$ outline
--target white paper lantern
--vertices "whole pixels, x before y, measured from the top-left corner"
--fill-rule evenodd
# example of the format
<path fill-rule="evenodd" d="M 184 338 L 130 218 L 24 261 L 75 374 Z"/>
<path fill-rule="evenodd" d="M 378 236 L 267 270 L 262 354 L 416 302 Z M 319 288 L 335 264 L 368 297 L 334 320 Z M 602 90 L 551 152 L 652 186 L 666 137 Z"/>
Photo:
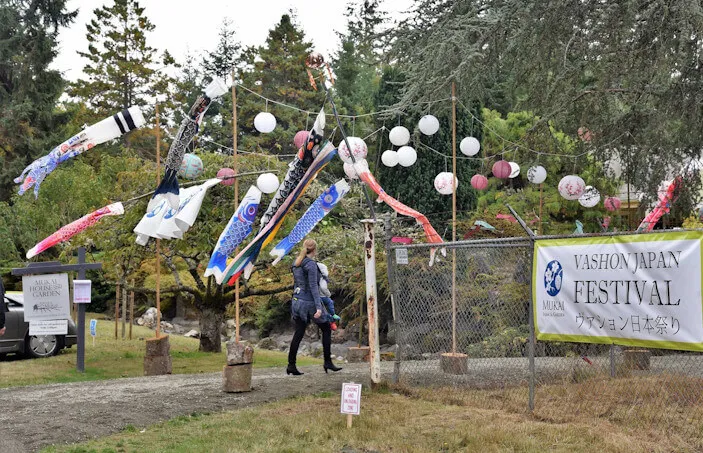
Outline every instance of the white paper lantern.
<path fill-rule="evenodd" d="M 520 173 L 520 166 L 515 162 L 510 161 L 512 162 L 509 162 L 511 168 L 511 172 L 509 176 L 510 179 L 516 178 Z"/>
<path fill-rule="evenodd" d="M 586 185 L 582 178 L 576 175 L 567 175 L 561 179 L 558 185 L 558 191 L 562 197 L 568 200 L 578 200 L 584 192 Z"/>
<path fill-rule="evenodd" d="M 357 137 L 347 137 L 348 142 L 352 149 L 351 154 L 354 158 L 354 160 L 358 160 L 366 158 L 367 154 L 367 146 L 365 142 L 361 138 Z M 351 157 L 345 141 L 343 139 L 338 146 L 338 154 L 341 159 L 346 163 L 353 163 L 352 159 Z"/>
<path fill-rule="evenodd" d="M 397 150 L 399 165 L 406 167 L 412 166 L 416 162 L 417 158 L 417 154 L 414 148 L 407 146 L 403 146 Z"/>
<path fill-rule="evenodd" d="M 389 137 L 392 144 L 396 146 L 401 146 L 405 145 L 409 142 L 410 138 L 410 133 L 408 129 L 402 126 L 396 126 L 390 130 Z"/>
<path fill-rule="evenodd" d="M 475 156 L 480 150 L 480 142 L 474 137 L 465 137 L 460 143 L 460 150 L 464 155 L 469 156 Z"/>
<path fill-rule="evenodd" d="M 344 163 L 343 168 L 346 175 L 351 179 L 359 179 L 359 174 L 358 176 L 357 168 L 362 171 L 369 171 L 368 164 L 366 159 L 358 159 L 356 164 L 350 163 Z"/>
<path fill-rule="evenodd" d="M 419 120 L 418 127 L 421 132 L 425 135 L 429 136 L 435 134 L 439 129 L 440 125 L 438 120 L 435 116 L 431 115 L 425 115 Z"/>
<path fill-rule="evenodd" d="M 257 130 L 262 133 L 269 133 L 273 131 L 276 125 L 276 119 L 272 113 L 266 112 L 261 112 L 257 114 L 254 120 L 254 125 Z"/>
<path fill-rule="evenodd" d="M 279 185 L 278 179 L 276 175 L 272 173 L 263 173 L 257 178 L 257 182 L 256 184 L 258 188 L 262 192 L 266 194 L 274 193 L 278 189 Z"/>
<path fill-rule="evenodd" d="M 579 204 L 584 207 L 589 208 L 595 207 L 600 201 L 601 197 L 599 191 L 595 188 L 591 186 L 586 186 L 582 195 L 578 200 Z"/>
<path fill-rule="evenodd" d="M 534 184 L 539 184 L 543 183 L 546 179 L 547 175 L 546 169 L 539 165 L 535 166 L 531 166 L 527 172 L 527 177 L 530 182 Z"/>
<path fill-rule="evenodd" d="M 434 182 L 434 187 L 440 194 L 444 195 L 448 195 L 452 194 L 455 188 L 458 187 L 458 178 L 453 178 L 453 174 L 450 172 L 441 172 L 435 177 Z M 455 182 L 452 185 L 452 179 Z"/>
<path fill-rule="evenodd" d="M 399 162 L 399 160 L 397 152 L 392 150 L 387 150 L 382 153 L 381 160 L 384 165 L 388 167 L 395 167 Z"/>

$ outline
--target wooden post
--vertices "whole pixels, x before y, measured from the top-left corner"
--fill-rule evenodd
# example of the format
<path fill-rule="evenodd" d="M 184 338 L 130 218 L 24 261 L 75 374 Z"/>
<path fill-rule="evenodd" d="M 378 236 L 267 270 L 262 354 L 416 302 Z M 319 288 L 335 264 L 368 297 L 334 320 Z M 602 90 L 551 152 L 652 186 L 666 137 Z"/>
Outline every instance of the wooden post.
<path fill-rule="evenodd" d="M 239 202 L 239 183 L 237 161 L 238 144 L 237 129 L 237 116 L 236 93 L 236 74 L 234 68 L 232 71 L 232 85 L 231 89 L 232 97 L 232 107 L 233 117 L 232 121 L 233 135 L 233 170 L 235 174 L 234 185 L 234 209 L 237 209 Z M 235 283 L 235 342 L 239 344 L 240 338 L 240 284 L 238 278 Z M 237 247 L 234 252 L 235 257 L 238 254 L 239 248 Z"/>
<path fill-rule="evenodd" d="M 160 303 L 160 239 L 156 238 L 156 262 L 155 266 L 156 274 L 155 278 L 156 280 L 155 284 L 156 288 L 156 307 L 157 311 L 155 336 L 159 339 L 160 333 L 160 322 L 161 318 Z M 156 103 L 155 108 L 156 134 L 156 183 L 159 184 L 160 178 L 160 132 L 159 109 L 158 103 Z"/>
<path fill-rule="evenodd" d="M 539 227 L 538 234 L 541 236 L 543 233 L 543 221 L 542 217 L 543 213 L 543 183 L 540 183 L 539 187 L 540 189 L 540 195 L 539 216 Z"/>
<path fill-rule="evenodd" d="M 456 102 L 455 83 L 453 80 L 452 85 L 452 161 L 453 169 L 452 173 L 453 177 L 452 184 L 453 184 L 452 201 L 452 242 L 456 242 L 456 203 L 457 189 L 456 180 L 457 176 L 456 163 Z M 456 325 L 457 310 L 456 297 L 456 249 L 452 247 L 452 353 L 456 353 L 457 344 L 456 335 L 457 326 Z"/>
<path fill-rule="evenodd" d="M 122 339 L 125 339 L 126 331 L 127 306 L 128 305 L 127 294 L 127 286 L 126 281 L 122 288 L 122 301 L 121 324 L 121 335 Z"/>
<path fill-rule="evenodd" d="M 134 291 L 130 291 L 130 314 L 129 321 L 130 319 L 129 328 L 129 339 L 132 340 L 132 327 L 134 323 Z M 132 280 L 131 286 L 134 287 L 135 282 Z"/>
<path fill-rule="evenodd" d="M 121 293 L 121 286 L 119 282 L 116 283 L 115 302 L 115 329 L 114 331 L 115 335 L 115 339 L 119 338 L 118 337 L 118 331 L 119 309 L 119 304 Z"/>
<path fill-rule="evenodd" d="M 353 415 L 351 414 L 347 414 L 347 428 L 351 428 L 352 427 Z"/>

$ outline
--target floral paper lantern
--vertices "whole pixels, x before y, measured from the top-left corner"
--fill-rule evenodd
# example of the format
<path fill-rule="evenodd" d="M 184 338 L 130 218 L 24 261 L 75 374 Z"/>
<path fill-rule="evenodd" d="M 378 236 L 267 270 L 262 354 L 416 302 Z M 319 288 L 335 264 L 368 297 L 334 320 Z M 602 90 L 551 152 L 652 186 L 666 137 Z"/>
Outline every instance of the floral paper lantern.
<path fill-rule="evenodd" d="M 204 168 L 202 160 L 197 155 L 190 153 L 185 153 L 180 167 L 178 171 L 178 176 L 188 179 L 194 179 L 203 174 Z"/>
<path fill-rule="evenodd" d="M 394 167 L 399 164 L 399 160 L 397 152 L 392 150 L 385 150 L 381 156 L 381 160 L 384 165 L 388 167 Z"/>
<path fill-rule="evenodd" d="M 546 169 L 539 165 L 535 166 L 531 166 L 527 172 L 527 177 L 530 182 L 534 184 L 539 184 L 543 183 L 546 179 L 547 175 Z"/>
<path fill-rule="evenodd" d="M 257 130 L 262 133 L 269 133 L 273 131 L 276 125 L 276 119 L 272 113 L 266 112 L 261 112 L 257 114 L 254 120 L 254 125 Z"/>
<path fill-rule="evenodd" d="M 621 200 L 617 197 L 606 197 L 604 201 L 604 205 L 607 210 L 612 212 L 617 210 L 620 209 L 621 205 Z"/>
<path fill-rule="evenodd" d="M 586 186 L 584 192 L 578 200 L 579 204 L 584 207 L 589 208 L 595 207 L 600 201 L 601 197 L 599 191 L 595 188 L 591 186 Z"/>
<path fill-rule="evenodd" d="M 389 139 L 393 145 L 397 146 L 401 146 L 405 145 L 409 142 L 410 138 L 410 133 L 408 129 L 402 126 L 396 126 L 390 130 Z"/>
<path fill-rule="evenodd" d="M 416 162 L 417 158 L 417 153 L 413 147 L 407 146 L 403 146 L 398 149 L 397 153 L 399 162 L 401 166 L 407 167 L 411 166 Z"/>
<path fill-rule="evenodd" d="M 223 179 L 221 183 L 226 186 L 230 186 L 234 184 L 235 180 L 233 177 L 236 173 L 233 169 L 225 167 L 220 169 L 217 173 L 217 178 L 229 178 L 227 179 Z"/>
<path fill-rule="evenodd" d="M 582 178 L 576 175 L 567 175 L 561 179 L 558 185 L 558 191 L 562 197 L 568 200 L 578 200 L 584 192 L 586 185 Z"/>
<path fill-rule="evenodd" d="M 445 195 L 449 195 L 453 193 L 455 188 L 458 187 L 458 179 L 454 177 L 451 172 L 441 172 L 435 177 L 434 182 L 434 187 L 440 194 Z"/>
<path fill-rule="evenodd" d="M 510 175 L 512 171 L 510 163 L 504 160 L 501 160 L 494 163 L 492 168 L 492 172 L 495 177 L 501 179 L 507 179 Z"/>
<path fill-rule="evenodd" d="M 344 163 L 343 168 L 346 175 L 351 179 L 358 179 L 359 177 L 355 167 L 357 167 L 363 170 L 367 171 L 369 170 L 367 160 L 362 158 L 362 159 L 357 160 L 356 164 L 348 163 Z"/>
<path fill-rule="evenodd" d="M 356 160 L 364 159 L 367 155 L 367 146 L 365 142 L 361 138 L 357 137 L 347 137 L 347 141 L 351 147 L 351 156 Z M 353 163 L 349 150 L 348 150 L 346 141 L 342 140 L 338 146 L 338 153 L 340 158 L 346 163 Z"/>
<path fill-rule="evenodd" d="M 480 142 L 474 137 L 465 137 L 460 143 L 460 150 L 464 155 L 469 156 L 475 156 L 480 150 Z"/>
<path fill-rule="evenodd" d="M 298 149 L 302 147 L 306 142 L 309 135 L 309 132 L 305 130 L 301 130 L 296 133 L 293 140 L 294 145 L 296 149 Z"/>
<path fill-rule="evenodd" d="M 480 190 L 484 190 L 487 188 L 488 184 L 488 180 L 484 175 L 476 174 L 471 179 L 471 184 L 474 189 Z"/>
<path fill-rule="evenodd" d="M 438 120 L 435 116 L 431 115 L 424 115 L 420 120 L 418 124 L 419 130 L 425 135 L 431 136 L 436 133 L 439 129 L 440 125 Z"/>
<path fill-rule="evenodd" d="M 515 162 L 509 162 L 509 164 L 511 168 L 511 172 L 509 176 L 510 179 L 513 179 L 517 177 L 520 173 L 520 166 Z"/>
<path fill-rule="evenodd" d="M 262 192 L 266 194 L 270 194 L 274 192 L 278 189 L 279 185 L 278 179 L 276 175 L 272 173 L 265 173 L 258 176 L 256 184 L 258 188 Z"/>

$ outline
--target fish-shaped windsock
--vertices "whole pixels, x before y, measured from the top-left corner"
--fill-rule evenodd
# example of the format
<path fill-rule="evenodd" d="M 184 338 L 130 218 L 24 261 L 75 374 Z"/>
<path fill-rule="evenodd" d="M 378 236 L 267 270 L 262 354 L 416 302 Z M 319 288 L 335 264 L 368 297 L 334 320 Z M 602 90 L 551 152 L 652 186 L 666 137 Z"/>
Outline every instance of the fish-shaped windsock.
<path fill-rule="evenodd" d="M 636 230 L 637 232 L 648 231 L 652 231 L 654 227 L 664 214 L 669 213 L 671 206 L 677 199 L 683 182 L 683 178 L 680 174 L 672 180 L 664 193 L 659 196 L 659 201 L 654 209 L 648 213 Z"/>
<path fill-rule="evenodd" d="M 356 171 L 360 179 L 378 195 L 378 202 L 384 202 L 399 214 L 412 217 L 422 226 L 425 233 L 426 238 L 429 243 L 443 243 L 442 239 L 424 215 L 400 202 L 386 193 L 370 172 L 367 166 L 358 162 L 353 164 Z M 436 251 L 433 247 L 430 253 L 430 265 L 433 264 Z M 446 252 L 443 248 L 442 253 L 445 254 Z"/>
<path fill-rule="evenodd" d="M 316 156 L 318 152 L 319 147 L 322 142 L 325 125 L 325 116 L 324 109 L 321 109 L 308 136 L 305 143 L 299 150 L 293 161 L 289 164 L 289 168 L 285 177 L 269 204 L 261 219 L 259 232 L 263 230 L 288 196 L 297 186 Z"/>
<path fill-rule="evenodd" d="M 323 219 L 350 190 L 348 183 L 343 179 L 329 187 L 317 198 L 304 214 L 288 236 L 278 243 L 270 253 L 275 259 L 271 265 L 275 265 L 299 242 L 312 231 L 317 224 Z"/>
<path fill-rule="evenodd" d="M 244 278 L 249 278 L 253 270 L 254 263 L 262 249 L 272 242 L 285 217 L 296 202 L 303 194 L 309 185 L 323 167 L 331 161 L 337 153 L 337 149 L 328 141 L 321 145 L 316 157 L 299 183 L 281 205 L 269 222 L 257 235 L 228 265 L 223 279 L 217 283 L 227 280 L 230 286 L 244 273 Z"/>
<path fill-rule="evenodd" d="M 222 281 L 227 264 L 227 259 L 251 232 L 259 206 L 262 193 L 257 187 L 252 185 L 248 190 L 238 207 L 219 237 L 218 241 L 213 252 L 204 275 L 206 277 L 214 275 L 217 280 Z"/>
<path fill-rule="evenodd" d="M 165 164 L 165 174 L 148 205 L 147 211 L 153 210 L 164 198 L 174 211 L 179 205 L 179 188 L 177 178 L 177 174 L 183 160 L 184 155 L 190 143 L 197 134 L 204 115 L 214 98 L 219 97 L 227 91 L 225 83 L 219 79 L 214 79 L 205 89 L 192 106 L 187 116 L 183 120 L 175 138 L 170 147 Z"/>
<path fill-rule="evenodd" d="M 69 239 L 73 236 L 83 231 L 94 224 L 103 217 L 108 216 L 122 215 L 124 212 L 124 207 L 120 202 L 108 205 L 82 217 L 79 219 L 61 228 L 37 244 L 26 253 L 27 260 L 54 246 Z"/>
<path fill-rule="evenodd" d="M 35 199 L 38 195 L 41 183 L 59 164 L 107 141 L 114 139 L 145 124 L 145 120 L 138 106 L 132 106 L 85 129 L 56 147 L 48 154 L 36 160 L 26 167 L 20 176 L 14 179 L 14 183 L 21 184 L 18 192 L 21 195 L 34 186 Z"/>

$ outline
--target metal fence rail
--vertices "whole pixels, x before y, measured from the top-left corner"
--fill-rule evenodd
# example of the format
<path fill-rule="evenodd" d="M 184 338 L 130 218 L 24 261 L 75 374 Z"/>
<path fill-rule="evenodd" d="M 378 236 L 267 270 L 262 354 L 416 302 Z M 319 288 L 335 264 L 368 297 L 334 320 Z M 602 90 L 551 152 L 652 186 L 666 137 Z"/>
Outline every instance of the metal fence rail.
<path fill-rule="evenodd" d="M 446 256 L 437 253 L 435 263 L 430 267 L 430 246 L 426 244 L 389 246 L 389 271 L 394 304 L 398 378 L 404 383 L 423 386 L 450 386 L 483 389 L 507 389 L 524 393 L 526 409 L 543 408 L 558 397 L 564 411 L 575 413 L 600 413 L 610 410 L 612 417 L 637 417 L 640 423 L 653 422 L 675 424 L 686 423 L 703 436 L 703 354 L 683 351 L 649 349 L 641 355 L 649 360 L 649 366 L 637 366 L 637 353 L 628 348 L 599 344 L 532 341 L 534 332 L 531 320 L 531 286 L 533 243 L 529 238 L 464 241 L 445 244 Z M 456 256 L 456 315 L 452 309 L 452 249 Z M 456 348 L 453 348 L 452 336 L 456 336 Z M 452 328 L 456 316 L 456 331 Z"/>

